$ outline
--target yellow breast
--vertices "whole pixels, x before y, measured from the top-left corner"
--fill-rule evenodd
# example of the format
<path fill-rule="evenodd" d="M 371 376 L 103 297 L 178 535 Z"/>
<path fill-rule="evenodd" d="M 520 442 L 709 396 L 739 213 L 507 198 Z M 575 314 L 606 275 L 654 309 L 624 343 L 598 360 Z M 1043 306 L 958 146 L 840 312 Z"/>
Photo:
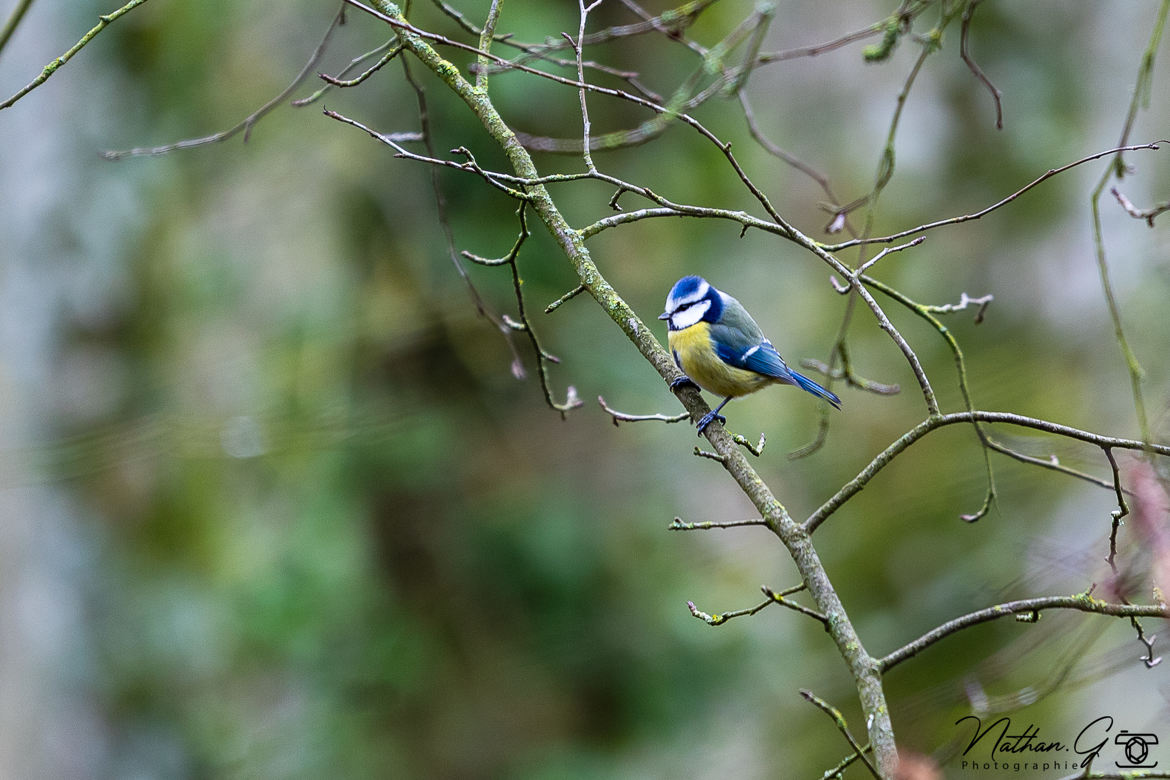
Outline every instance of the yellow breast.
<path fill-rule="evenodd" d="M 704 389 L 721 396 L 737 397 L 751 393 L 774 381 L 768 377 L 749 371 L 732 367 L 720 360 L 711 343 L 708 323 L 702 321 L 688 328 L 668 332 L 668 345 L 677 356 L 682 369 L 694 382 Z"/>

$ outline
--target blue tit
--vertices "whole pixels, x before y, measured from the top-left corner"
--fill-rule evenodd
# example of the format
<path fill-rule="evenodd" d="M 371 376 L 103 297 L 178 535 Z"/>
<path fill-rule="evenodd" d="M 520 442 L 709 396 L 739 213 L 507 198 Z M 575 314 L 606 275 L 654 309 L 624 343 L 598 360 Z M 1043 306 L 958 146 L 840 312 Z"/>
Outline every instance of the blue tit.
<path fill-rule="evenodd" d="M 675 383 L 691 380 L 700 387 L 725 398 L 717 407 L 698 422 L 699 434 L 715 419 L 725 422 L 725 418 L 717 413 L 732 399 L 749 394 L 774 383 L 795 385 L 841 409 L 841 402 L 837 396 L 810 379 L 790 369 L 758 325 L 737 299 L 713 287 L 699 276 L 685 276 L 675 284 L 668 295 L 664 313 L 658 317 L 668 323 L 668 343 L 676 363 L 687 376 Z"/>

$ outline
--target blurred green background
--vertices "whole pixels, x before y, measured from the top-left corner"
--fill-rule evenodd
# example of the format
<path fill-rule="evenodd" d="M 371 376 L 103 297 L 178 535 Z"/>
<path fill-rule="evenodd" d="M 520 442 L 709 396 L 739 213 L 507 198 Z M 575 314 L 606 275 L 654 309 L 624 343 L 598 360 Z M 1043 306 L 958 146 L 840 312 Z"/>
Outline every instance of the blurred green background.
<path fill-rule="evenodd" d="M 832 644 L 816 623 L 777 608 L 712 629 L 689 615 L 686 600 L 711 613 L 757 605 L 761 583 L 779 589 L 800 581 L 781 545 L 760 528 L 669 534 L 668 522 L 751 518 L 755 511 L 716 464 L 693 457 L 694 433 L 683 425 L 613 424 L 593 399 L 636 413 L 679 411 L 665 385 L 589 298 L 539 313 L 577 281 L 538 223 L 519 259 L 525 297 L 546 347 L 563 360 L 550 374 L 558 399 L 572 386 L 587 403 L 563 419 L 545 406 L 526 346 L 527 380 L 513 378 L 508 344 L 477 312 L 448 258 L 426 168 L 309 108 L 275 110 L 242 139 L 168 156 L 106 163 L 99 151 L 165 143 L 228 128 L 280 91 L 303 65 L 337 8 L 333 3 L 157 2 L 121 18 L 39 89 L 0 115 L 0 772 L 4 777 L 816 777 L 848 752 L 831 722 L 796 693 L 807 687 L 842 709 L 856 734 L 864 733 L 854 691 Z M 969 427 L 937 431 L 888 468 L 816 534 L 819 551 L 870 652 L 884 654 L 948 618 L 1010 598 L 1076 592 L 1101 579 L 1113 493 L 994 455 L 999 506 L 977 525 L 958 520 L 979 507 L 985 487 L 978 442 Z M 972 53 L 1004 94 L 1005 129 L 996 131 L 991 97 L 959 60 L 957 21 L 912 88 L 897 139 L 897 168 L 875 211 L 878 235 L 984 208 L 1049 169 L 1116 145 L 1158 2 L 981 4 L 971 30 Z M 923 246 L 884 259 L 875 274 L 923 303 L 954 303 L 962 293 L 996 296 L 980 326 L 968 310 L 946 319 L 967 354 L 975 403 L 1117 435 L 1138 435 L 1129 378 L 1111 328 L 1094 261 L 1088 197 L 1105 161 L 1071 170 L 984 219 L 931 233 Z M 941 643 L 887 677 L 893 721 L 904 749 L 930 753 L 955 737 L 967 690 L 1004 695 L 1043 684 L 1081 654 L 1061 688 L 1015 716 L 1064 741 L 1102 713 L 1131 731 L 1155 731 L 1170 720 L 1169 664 L 1146 670 L 1125 622 L 1046 615 L 1039 625 L 992 623 Z M 718 221 L 652 220 L 604 233 L 589 243 L 600 269 L 649 323 L 679 275 L 698 272 L 743 300 L 788 360 L 826 359 L 845 308 L 818 259 L 780 240 Z M 809 397 L 779 388 L 730 405 L 731 429 L 770 441 L 758 468 L 794 516 L 804 517 L 925 413 L 906 361 L 863 308 L 849 327 L 855 369 L 904 391 L 888 398 L 846 389 L 824 448 L 802 461 L 785 456 L 816 436 L 819 410 Z M 748 89 L 762 131 L 827 176 L 843 201 L 871 188 L 897 94 L 921 46 L 907 38 L 885 64 L 864 64 L 860 48 L 868 42 L 759 69 Z M 1157 438 L 1167 440 L 1170 221 L 1149 228 L 1102 201 L 1106 248 Z M 760 211 L 713 145 L 677 126 L 650 145 L 595 156 L 601 169 L 683 202 Z M 818 185 L 754 145 L 735 100 L 714 99 L 696 111 L 794 224 L 816 238 L 829 220 Z M 0 56 L 0 93 L 11 94 L 78 39 L 108 4 L 40 0 Z M 440 172 L 457 248 L 500 257 L 516 238 L 515 204 L 470 175 Z M 885 17 L 894 3 L 778 3 L 764 52 L 823 43 Z M 577 136 L 577 92 L 517 74 L 495 75 L 491 94 L 518 131 Z M 385 132 L 417 130 L 416 100 L 396 62 L 358 89 L 330 92 L 322 104 Z M 659 35 L 587 50 L 666 96 L 698 66 L 693 53 Z M 463 144 L 488 168 L 505 164 L 474 118 L 416 63 L 440 153 Z M 941 339 L 907 311 L 878 298 L 923 360 L 947 411 L 961 409 L 951 356 Z M 577 29 L 575 4 L 509 0 L 498 28 L 533 42 Z M 388 37 L 384 26 L 352 10 L 319 69 L 332 73 Z M 1140 206 L 1170 197 L 1166 151 L 1135 153 L 1122 191 Z M 1031 454 L 1108 476 L 1099 451 L 1011 430 L 1000 437 Z M 1168 137 L 1170 56 L 1162 51 L 1134 142 Z M 612 187 L 556 184 L 553 195 L 578 227 L 607 215 Z M 711 47 L 754 10 L 753 2 L 723 0 L 688 33 Z M 467 268 L 490 308 L 516 316 L 506 269 Z M 647 113 L 596 95 L 588 102 L 596 133 L 633 126 Z M 415 0 L 415 24 L 471 41 L 432 5 Z M 591 30 L 638 20 L 614 0 L 591 15 Z M 537 155 L 542 172 L 580 170 L 580 159 Z M 486 1 L 456 3 L 472 20 L 483 20 Z M 913 27 L 925 34 L 938 16 L 930 10 Z"/>

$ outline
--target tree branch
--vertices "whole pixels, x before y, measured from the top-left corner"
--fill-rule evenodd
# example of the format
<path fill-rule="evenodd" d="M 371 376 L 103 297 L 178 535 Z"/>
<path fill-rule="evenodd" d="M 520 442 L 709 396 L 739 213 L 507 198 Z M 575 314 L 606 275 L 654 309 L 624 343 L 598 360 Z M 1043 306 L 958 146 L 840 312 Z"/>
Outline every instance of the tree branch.
<path fill-rule="evenodd" d="M 1085 594 L 1069 596 L 1056 596 L 1027 599 L 1000 604 L 959 617 L 945 623 L 880 659 L 879 665 L 883 673 L 942 639 L 968 627 L 1009 615 L 1031 615 L 1049 609 L 1068 609 L 1120 617 L 1155 617 L 1170 618 L 1170 607 L 1163 605 L 1137 605 L 1105 602 Z"/>
<path fill-rule="evenodd" d="M 804 521 L 804 528 L 811 533 L 832 514 L 869 483 L 876 474 L 896 457 L 930 432 L 952 424 L 979 422 L 1010 424 L 1042 431 L 1088 443 L 1104 449 L 1112 448 L 1136 450 L 1149 450 L 1160 455 L 1170 456 L 1170 445 L 1150 444 L 1135 440 L 1104 436 L 1044 420 L 1011 413 L 976 410 L 948 414 L 935 418 L 928 418 L 901 436 L 871 460 L 854 479 L 847 483 Z"/>
<path fill-rule="evenodd" d="M 30 92 L 41 85 L 111 23 L 130 11 L 146 2 L 148 0 L 131 0 L 111 13 L 99 16 L 98 24 L 92 28 L 70 49 L 46 65 L 38 76 L 6 100 L 0 103 L 0 110 L 8 108 Z M 0 42 L 1 48 L 20 20 L 30 3 L 26 2 L 16 8 L 5 27 L 4 37 Z"/>
<path fill-rule="evenodd" d="M 722 457 L 723 466 L 746 493 L 773 531 L 787 547 L 820 611 L 825 615 L 830 633 L 855 680 L 879 768 L 889 776 L 898 762 L 893 730 L 876 662 L 865 650 L 807 534 L 771 492 L 721 425 L 716 423 L 707 427 L 703 433 Z M 529 202 L 575 270 L 582 284 L 667 383 L 684 376 L 645 324 L 600 273 L 584 243 L 584 236 L 569 225 L 542 184 L 528 187 Z M 386 0 L 373 0 L 379 18 L 393 25 L 410 51 L 464 101 L 504 152 L 518 175 L 529 180 L 540 178 L 534 162 L 486 96 L 465 79 L 458 69 L 438 54 L 423 35 L 403 19 L 397 6 Z M 695 419 L 710 410 L 696 388 L 684 384 L 675 388 L 676 395 Z M 357 0 L 346 1 L 364 9 Z"/>

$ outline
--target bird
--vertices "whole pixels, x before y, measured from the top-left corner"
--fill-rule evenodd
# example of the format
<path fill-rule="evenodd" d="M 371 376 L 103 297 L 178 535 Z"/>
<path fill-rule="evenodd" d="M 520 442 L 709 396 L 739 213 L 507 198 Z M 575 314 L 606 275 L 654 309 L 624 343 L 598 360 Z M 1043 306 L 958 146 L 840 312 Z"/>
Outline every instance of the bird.
<path fill-rule="evenodd" d="M 796 386 L 841 409 L 840 398 L 814 381 L 790 369 L 756 322 L 737 299 L 717 289 L 702 277 L 690 275 L 677 280 L 666 299 L 665 310 L 658 318 L 667 322 L 669 346 L 675 362 L 685 375 L 671 382 L 671 389 L 688 382 L 725 398 L 718 406 L 699 420 L 697 427 L 700 435 L 713 420 L 726 421 L 720 410 L 731 400 L 754 392 L 770 384 L 788 384 Z"/>

